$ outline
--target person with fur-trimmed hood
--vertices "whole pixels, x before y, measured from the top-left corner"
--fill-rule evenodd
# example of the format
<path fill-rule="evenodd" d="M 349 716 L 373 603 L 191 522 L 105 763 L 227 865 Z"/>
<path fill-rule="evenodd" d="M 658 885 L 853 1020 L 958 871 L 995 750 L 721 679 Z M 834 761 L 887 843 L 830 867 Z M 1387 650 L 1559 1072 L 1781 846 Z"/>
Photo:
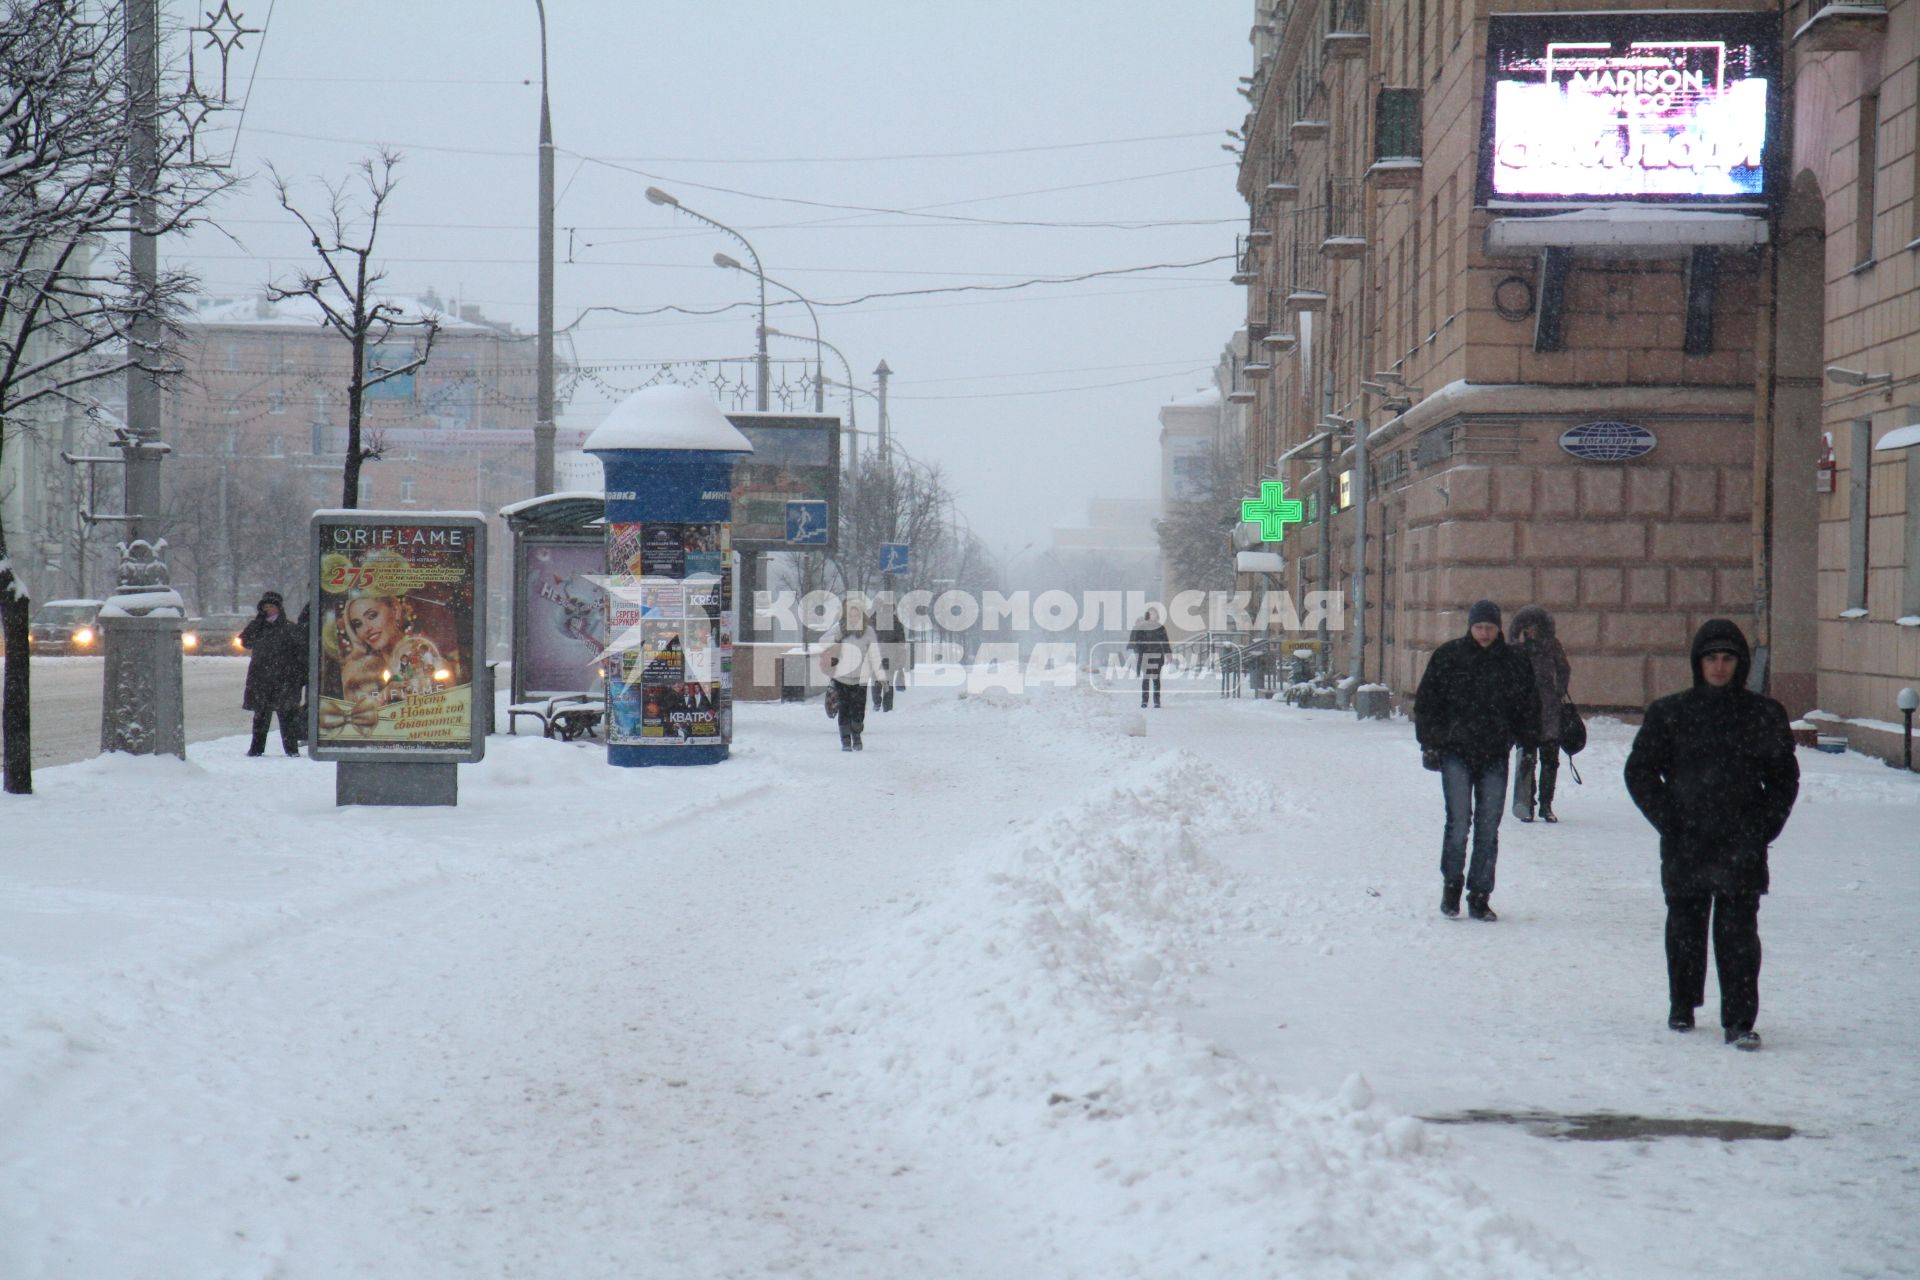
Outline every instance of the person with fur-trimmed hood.
<path fill-rule="evenodd" d="M 1538 776 L 1537 817 L 1550 824 L 1559 822 L 1552 808 L 1559 765 L 1562 709 L 1567 701 L 1571 668 L 1556 635 L 1553 615 L 1541 605 L 1528 605 L 1517 611 L 1509 625 L 1508 640 L 1526 660 L 1532 672 L 1540 708 L 1540 722 L 1536 746 L 1522 745 L 1517 749 L 1518 761 L 1512 800 L 1514 816 L 1524 822 L 1532 822 L 1536 815 L 1535 780 Z"/>
<path fill-rule="evenodd" d="M 268 590 L 259 600 L 255 617 L 246 624 L 239 636 L 240 645 L 251 653 L 243 693 L 243 709 L 253 712 L 252 733 L 248 756 L 263 756 L 271 723 L 277 715 L 283 749 L 288 756 L 299 755 L 300 731 L 295 721 L 306 679 L 308 649 L 305 629 L 294 624 L 285 614 L 282 595 Z"/>
<path fill-rule="evenodd" d="M 1443 880 L 1442 915 L 1458 917 L 1462 888 L 1466 891 L 1471 919 L 1490 923 L 1499 919 L 1488 902 L 1495 883 L 1499 824 L 1505 807 L 1510 748 L 1536 744 L 1541 715 L 1531 668 L 1503 639 L 1499 604 L 1482 598 L 1469 607 L 1467 634 L 1443 643 L 1430 658 L 1416 691 L 1414 717 L 1424 767 L 1441 774 L 1446 815 L 1441 862 Z M 1466 865 L 1469 830 L 1472 835 L 1472 866 Z"/>
<path fill-rule="evenodd" d="M 1698 630 L 1691 645 L 1693 688 L 1658 699 L 1648 707 L 1623 771 L 1629 794 L 1660 835 L 1661 878 L 1668 909 L 1665 933 L 1670 1003 L 1669 1028 L 1682 1033 L 1694 1029 L 1694 1010 L 1703 1004 L 1709 921 L 1721 996 L 1721 1021 L 1726 1042 L 1746 1051 L 1761 1047 L 1756 1031 L 1761 946 L 1757 928 L 1758 899 L 1769 889 L 1768 847 L 1784 829 L 1798 792 L 1799 772 L 1789 720 L 1781 703 L 1745 688 L 1752 659 L 1744 633 L 1729 619 L 1711 619 Z"/>

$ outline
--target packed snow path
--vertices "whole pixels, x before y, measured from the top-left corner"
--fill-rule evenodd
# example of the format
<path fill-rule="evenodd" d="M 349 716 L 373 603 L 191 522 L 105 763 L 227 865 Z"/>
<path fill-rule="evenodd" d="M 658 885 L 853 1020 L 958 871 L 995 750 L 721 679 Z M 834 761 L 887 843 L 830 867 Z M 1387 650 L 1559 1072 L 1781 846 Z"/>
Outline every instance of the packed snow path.
<path fill-rule="evenodd" d="M 1149 715 L 1085 689 L 966 697 L 918 689 L 869 723 L 867 752 L 844 756 L 818 707 L 742 707 L 736 760 L 717 769 L 609 771 L 598 747 L 496 737 L 453 811 L 335 810 L 329 768 L 242 756 L 239 738 L 193 747 L 190 762 L 104 760 L 41 773 L 38 797 L 0 799 L 0 1275 L 11 1277 L 941 1276 L 1886 1275 L 1913 1269 L 1920 1132 L 1920 896 L 1913 867 L 1920 784 L 1869 761 L 1815 756 L 1763 910 L 1762 1054 L 1735 1055 L 1713 1031 L 1715 989 L 1692 1038 L 1666 1032 L 1654 842 L 1618 785 L 1627 730 L 1600 725 L 1556 827 L 1505 823 L 1496 926 L 1437 916 L 1438 785 L 1419 768 L 1406 725 L 1191 696 Z M 1471 1111 L 1745 1120 L 1793 1127 L 1788 1141 L 1567 1142 L 1518 1124 L 1434 1124 Z"/>

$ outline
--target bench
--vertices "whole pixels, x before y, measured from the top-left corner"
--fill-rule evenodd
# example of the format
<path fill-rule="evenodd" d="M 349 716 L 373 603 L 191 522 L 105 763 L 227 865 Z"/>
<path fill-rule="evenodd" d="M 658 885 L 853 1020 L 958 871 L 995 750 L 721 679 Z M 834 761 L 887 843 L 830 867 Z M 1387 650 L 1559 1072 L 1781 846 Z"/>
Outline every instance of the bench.
<path fill-rule="evenodd" d="M 524 715 L 541 723 L 544 737 L 570 742 L 582 736 L 597 737 L 600 724 L 606 715 L 606 702 L 604 697 L 584 693 L 560 695 L 538 702 L 513 704 L 509 706 L 509 733 L 517 735 L 517 720 Z"/>

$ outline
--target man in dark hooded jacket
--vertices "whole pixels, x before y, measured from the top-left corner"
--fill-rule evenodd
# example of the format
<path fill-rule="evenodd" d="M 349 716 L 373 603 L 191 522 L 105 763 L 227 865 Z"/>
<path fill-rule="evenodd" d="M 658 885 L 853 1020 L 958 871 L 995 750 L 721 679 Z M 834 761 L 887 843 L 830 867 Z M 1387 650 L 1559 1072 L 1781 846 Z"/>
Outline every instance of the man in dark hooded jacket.
<path fill-rule="evenodd" d="M 1149 608 L 1139 624 L 1132 629 L 1127 647 L 1136 657 L 1141 675 L 1141 707 L 1146 708 L 1149 704 L 1149 690 L 1151 690 L 1152 707 L 1161 707 L 1162 669 L 1172 650 L 1167 629 L 1160 621 L 1156 609 Z"/>
<path fill-rule="evenodd" d="M 1442 915 L 1457 918 L 1463 883 L 1472 919 L 1491 922 L 1498 918 L 1488 903 L 1495 881 L 1498 829 L 1506 799 L 1509 752 L 1514 745 L 1536 746 L 1541 719 L 1532 668 L 1502 638 L 1500 606 L 1484 599 L 1470 606 L 1468 634 L 1442 644 L 1432 655 L 1416 691 L 1414 717 L 1425 766 L 1441 773 L 1446 816 L 1441 865 L 1443 878 Z M 1473 846 L 1471 868 L 1465 866 L 1470 826 Z"/>
<path fill-rule="evenodd" d="M 260 599 L 255 617 L 245 625 L 238 640 L 251 654 L 243 695 L 243 709 L 253 711 L 252 737 L 248 756 L 262 756 L 272 719 L 278 715 L 283 749 L 288 756 L 299 755 L 300 734 L 294 720 L 301 701 L 301 691 L 306 681 L 307 644 L 305 631 L 287 619 L 281 594 L 269 590 Z"/>
<path fill-rule="evenodd" d="M 1734 622 L 1714 618 L 1701 626 L 1692 643 L 1693 688 L 1655 701 L 1647 710 L 1625 766 L 1625 782 L 1633 799 L 1661 837 L 1662 885 L 1668 907 L 1665 936 L 1670 998 L 1669 1028 L 1684 1032 L 1694 1028 L 1694 1010 L 1703 1004 L 1709 919 L 1721 995 L 1721 1019 L 1726 1042 L 1747 1050 L 1761 1047 L 1755 1031 L 1761 950 L 1757 927 L 1758 898 L 1769 889 L 1768 847 L 1785 826 L 1797 794 L 1799 773 L 1788 716 L 1777 701 L 1745 689 L 1752 661 L 1746 639 Z"/>

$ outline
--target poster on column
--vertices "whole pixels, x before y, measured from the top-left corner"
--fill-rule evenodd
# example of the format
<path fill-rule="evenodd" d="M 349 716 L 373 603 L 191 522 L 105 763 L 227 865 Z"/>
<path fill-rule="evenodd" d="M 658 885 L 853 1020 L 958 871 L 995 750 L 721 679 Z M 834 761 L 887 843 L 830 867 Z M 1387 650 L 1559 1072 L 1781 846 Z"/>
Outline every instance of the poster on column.
<path fill-rule="evenodd" d="M 732 629 L 728 612 L 732 602 L 730 529 L 725 523 L 647 523 L 609 525 L 607 539 L 608 572 L 618 589 L 609 604 L 610 635 L 619 659 L 609 672 L 610 744 L 670 747 L 720 742 L 730 691 Z"/>
<path fill-rule="evenodd" d="M 374 757 L 479 759 L 485 720 L 475 714 L 474 663 L 484 641 L 475 604 L 476 585 L 484 575 L 484 522 L 477 516 L 404 512 L 326 511 L 313 517 L 313 599 L 310 634 L 315 757 L 323 760 Z"/>

